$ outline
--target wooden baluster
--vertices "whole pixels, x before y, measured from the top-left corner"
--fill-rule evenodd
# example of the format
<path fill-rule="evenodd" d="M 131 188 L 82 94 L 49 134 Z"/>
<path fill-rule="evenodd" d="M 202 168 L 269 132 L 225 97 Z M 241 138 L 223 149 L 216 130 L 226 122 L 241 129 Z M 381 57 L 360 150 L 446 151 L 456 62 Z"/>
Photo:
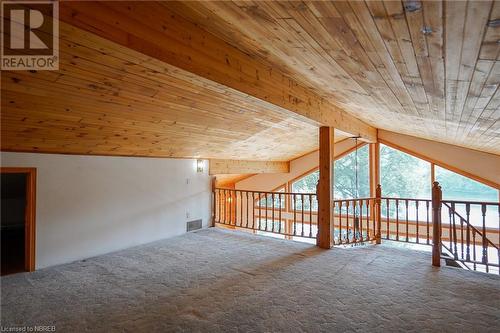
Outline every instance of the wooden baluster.
<path fill-rule="evenodd" d="M 275 230 L 275 197 L 273 192 L 271 196 L 272 206 L 272 231 L 274 234 Z"/>
<path fill-rule="evenodd" d="M 350 242 L 350 236 L 351 230 L 349 222 L 349 202 L 351 201 L 347 200 L 346 201 L 346 233 L 347 231 L 346 238 L 346 243 L 349 244 Z"/>
<path fill-rule="evenodd" d="M 353 240 L 355 243 L 359 241 L 359 218 L 360 214 L 359 209 L 359 200 L 353 200 L 353 228 L 354 226 Z"/>
<path fill-rule="evenodd" d="M 250 227 L 249 226 L 249 204 L 248 191 L 244 192 L 247 194 L 245 195 L 246 201 L 246 228 Z"/>
<path fill-rule="evenodd" d="M 417 200 L 415 200 L 416 214 L 416 243 L 419 244 L 419 201 Z"/>
<path fill-rule="evenodd" d="M 217 222 L 220 223 L 221 223 L 222 219 L 221 217 L 222 215 L 222 193 L 220 189 L 218 190 L 219 200 L 219 204 L 218 217 Z"/>
<path fill-rule="evenodd" d="M 282 215 L 282 210 L 281 197 L 281 193 L 277 195 L 279 196 L 278 200 L 279 198 L 279 231 L 278 231 L 281 235 L 281 231 Z"/>
<path fill-rule="evenodd" d="M 452 233 L 452 224 L 451 222 L 452 218 L 452 214 L 453 214 L 450 208 L 448 208 L 449 218 L 449 225 L 448 223 L 449 229 L 449 235 L 448 233 L 449 241 L 449 247 L 450 251 L 453 251 L 452 242 L 453 242 Z"/>
<path fill-rule="evenodd" d="M 386 213 L 386 218 L 387 230 L 386 229 L 387 237 L 388 241 L 390 238 L 390 200 L 388 199 L 386 199 L 387 210 Z"/>
<path fill-rule="evenodd" d="M 263 194 L 265 195 L 265 229 L 263 230 L 268 231 L 268 212 L 269 208 L 268 201 L 268 195 L 267 193 Z"/>
<path fill-rule="evenodd" d="M 472 239 L 473 249 L 473 267 L 475 271 L 476 269 L 476 244 L 475 229 L 472 229 L 472 233 L 473 241 Z"/>
<path fill-rule="evenodd" d="M 233 193 L 234 193 L 234 225 L 237 226 L 238 224 L 238 191 L 235 190 Z"/>
<path fill-rule="evenodd" d="M 426 233 L 427 240 L 426 242 L 428 246 L 430 243 L 430 226 L 429 209 L 429 201 L 426 201 Z"/>
<path fill-rule="evenodd" d="M 360 218 L 358 219 L 360 220 L 359 231 L 360 240 L 362 243 L 364 239 L 363 234 L 363 200 L 360 200 L 359 205 L 360 212 L 359 215 Z"/>
<path fill-rule="evenodd" d="M 229 217 L 230 221 L 230 225 L 235 225 L 235 218 L 233 215 L 233 207 L 235 202 L 235 198 L 233 196 L 234 192 L 231 190 L 229 190 L 230 197 L 230 201 L 229 205 L 230 209 L 230 213 Z M 235 215 L 236 211 L 236 209 L 234 212 Z"/>
<path fill-rule="evenodd" d="M 338 235 L 339 244 L 342 244 L 342 208 L 343 204 L 342 201 L 338 201 L 337 203 L 338 203 L 339 227 L 339 237 Z"/>
<path fill-rule="evenodd" d="M 240 195 L 240 227 L 243 227 L 243 191 L 239 191 Z"/>
<path fill-rule="evenodd" d="M 488 266 L 488 262 L 487 255 L 488 257 L 487 248 L 486 227 L 486 213 L 487 207 L 486 209 L 486 204 L 481 204 L 482 220 L 482 263 L 486 265 L 486 272 L 489 272 Z"/>
<path fill-rule="evenodd" d="M 304 223 L 305 219 L 304 214 L 304 194 L 301 194 L 301 222 L 302 226 L 301 233 L 302 238 L 304 235 Z"/>
<path fill-rule="evenodd" d="M 376 218 L 376 228 L 374 224 L 374 230 L 376 230 L 376 242 L 377 244 L 381 244 L 381 240 L 382 236 L 381 237 L 382 230 L 381 232 L 382 218 L 382 191 L 381 186 L 382 185 L 378 184 L 376 190 L 376 199 L 375 203 L 376 207 L 376 217 L 374 217 L 374 222 Z"/>
<path fill-rule="evenodd" d="M 453 236 L 454 242 L 453 240 L 454 248 L 454 256 L 455 260 L 458 259 L 457 240 L 456 224 L 456 220 L 455 215 L 456 217 L 455 210 L 455 204 L 453 203 L 451 203 L 451 208 L 453 212 L 453 218 L 451 222 L 453 223 Z"/>
<path fill-rule="evenodd" d="M 224 224 L 227 224 L 229 212 L 228 211 L 228 199 L 227 190 L 224 190 L 224 203 L 223 201 L 224 207 Z"/>
<path fill-rule="evenodd" d="M 405 200 L 406 219 L 406 242 L 410 241 L 409 240 L 409 214 L 408 209 L 409 211 L 408 203 L 408 199 Z"/>
<path fill-rule="evenodd" d="M 467 226 L 466 235 L 466 260 L 469 261 L 470 261 L 470 205 L 468 202 L 466 205 L 466 228 Z"/>
<path fill-rule="evenodd" d="M 396 207 L 396 241 L 399 241 L 399 199 L 396 199 L 395 203 Z"/>
<path fill-rule="evenodd" d="M 294 218 L 293 223 L 293 235 L 295 236 L 297 235 L 296 231 L 296 215 L 297 209 L 296 198 L 296 194 L 293 194 L 293 214 Z"/>
<path fill-rule="evenodd" d="M 464 224 L 464 219 L 462 218 L 460 218 L 460 231 L 461 239 L 460 237 L 461 255 L 461 259 L 463 259 L 465 258 L 464 253 L 464 227 L 463 222 Z"/>
<path fill-rule="evenodd" d="M 252 204 L 252 229 L 255 230 L 255 192 L 252 191 L 251 194 L 252 192 L 252 202 L 251 200 Z"/>
<path fill-rule="evenodd" d="M 309 194 L 309 213 L 310 217 L 309 222 L 309 237 L 312 238 L 312 196 L 313 195 Z"/>
<path fill-rule="evenodd" d="M 370 204 L 370 200 L 372 199 L 368 199 L 365 201 L 366 205 L 366 239 L 367 241 L 370 240 L 370 210 L 372 207 Z M 375 212 L 372 208 L 373 215 L 375 215 Z"/>
<path fill-rule="evenodd" d="M 262 201 L 261 194 L 262 193 L 258 192 L 258 209 L 259 213 L 258 218 L 258 230 L 261 230 L 262 226 Z"/>

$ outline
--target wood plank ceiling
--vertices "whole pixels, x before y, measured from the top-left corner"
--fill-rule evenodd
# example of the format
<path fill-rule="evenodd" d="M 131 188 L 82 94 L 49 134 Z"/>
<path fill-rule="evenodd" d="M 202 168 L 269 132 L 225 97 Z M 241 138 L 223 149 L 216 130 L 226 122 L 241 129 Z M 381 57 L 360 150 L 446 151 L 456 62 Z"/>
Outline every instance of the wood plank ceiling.
<path fill-rule="evenodd" d="M 142 156 L 171 157 L 191 157 L 286 161 L 315 149 L 317 145 L 317 126 L 286 110 L 182 70 L 61 22 L 60 56 L 61 62 L 59 71 L 2 71 L 2 101 L 1 126 L 2 150 L 84 154 Z"/>
<path fill-rule="evenodd" d="M 500 80 L 500 1 L 370 1 L 235 1 L 168 2 L 164 5 L 255 58 L 279 68 L 329 101 L 372 125 L 379 128 L 499 154 L 500 150 L 500 92 L 498 88 Z"/>
<path fill-rule="evenodd" d="M 500 71 L 500 3 L 489 1 L 474 2 L 400 1 L 382 2 L 372 1 L 250 2 L 160 2 L 154 4 L 154 17 L 163 15 L 158 8 L 181 16 L 196 28 L 200 27 L 237 48 L 241 54 L 231 53 L 238 60 L 228 65 L 220 74 L 209 68 L 198 68 L 209 75 L 219 75 L 217 80 L 209 80 L 121 45 L 130 41 L 141 43 L 140 38 L 127 32 L 132 29 L 108 18 L 117 31 L 101 30 L 90 24 L 85 28 L 85 17 L 97 24 L 107 13 L 92 8 L 74 19 L 79 21 L 79 28 L 61 21 L 60 70 L 55 72 L 1 72 L 1 150 L 85 154 L 170 157 L 200 157 L 207 158 L 286 161 L 317 148 L 317 123 L 279 106 L 220 84 L 240 59 L 246 65 L 258 63 L 273 70 L 251 72 L 242 65 L 239 85 L 256 75 L 255 91 L 266 96 L 259 85 L 273 86 L 258 75 L 273 76 L 277 72 L 286 74 L 295 81 L 279 76 L 299 96 L 318 96 L 327 100 L 318 102 L 320 107 L 329 104 L 356 116 L 375 127 L 500 154 L 500 94 L 498 90 Z M 190 45 L 212 65 L 223 50 L 198 50 L 204 46 L 194 45 L 187 33 L 177 40 L 184 53 Z M 127 8 L 117 9 L 120 3 L 93 3 L 96 9 L 115 8 L 123 19 L 132 19 Z M 90 3 L 66 3 L 66 22 L 73 20 L 71 7 L 84 9 Z M 295 98 L 282 98 L 283 105 L 300 106 Z M 278 101 L 282 93 L 281 86 L 269 94 Z M 139 16 L 134 22 L 146 26 L 151 22 Z M 159 36 L 160 24 L 156 22 L 153 39 Z M 191 61 L 181 52 L 178 59 L 187 63 Z M 167 57 L 173 50 L 159 46 Z M 114 34 L 124 43 L 110 41 Z M 339 133 L 337 140 L 347 136 Z"/>

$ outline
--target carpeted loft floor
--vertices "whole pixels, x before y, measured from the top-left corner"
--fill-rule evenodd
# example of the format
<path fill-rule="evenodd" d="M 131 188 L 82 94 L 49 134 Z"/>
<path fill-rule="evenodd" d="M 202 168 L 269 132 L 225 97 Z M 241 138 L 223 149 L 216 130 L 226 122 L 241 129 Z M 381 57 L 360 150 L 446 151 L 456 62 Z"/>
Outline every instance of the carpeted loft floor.
<path fill-rule="evenodd" d="M 437 269 L 430 266 L 430 254 L 380 245 L 344 249 L 322 250 L 311 245 L 237 232 L 211 228 L 182 236 L 82 261 L 37 271 L 1 277 L 1 316 L 3 327 L 40 325 L 55 325 L 57 332 L 343 332 L 351 331 L 364 332 L 500 332 L 500 277 L 450 268 Z"/>

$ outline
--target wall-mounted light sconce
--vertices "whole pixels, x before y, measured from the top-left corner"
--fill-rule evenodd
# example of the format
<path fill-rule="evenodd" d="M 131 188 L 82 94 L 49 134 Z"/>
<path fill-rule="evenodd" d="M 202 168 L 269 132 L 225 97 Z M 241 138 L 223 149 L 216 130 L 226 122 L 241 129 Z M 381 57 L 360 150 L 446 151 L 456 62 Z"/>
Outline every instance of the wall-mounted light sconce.
<path fill-rule="evenodd" d="M 204 161 L 200 159 L 199 158 L 196 162 L 196 169 L 198 173 L 202 173 L 204 170 Z"/>

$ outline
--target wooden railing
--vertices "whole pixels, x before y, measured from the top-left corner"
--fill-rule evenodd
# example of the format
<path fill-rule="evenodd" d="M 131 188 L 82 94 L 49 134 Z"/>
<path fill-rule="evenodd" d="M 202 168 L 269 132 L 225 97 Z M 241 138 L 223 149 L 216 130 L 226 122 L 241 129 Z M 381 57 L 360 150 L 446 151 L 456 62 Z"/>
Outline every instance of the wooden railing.
<path fill-rule="evenodd" d="M 441 243 L 443 251 L 441 258 L 448 260 L 452 259 L 460 263 L 462 267 L 473 270 L 478 270 L 490 273 L 500 273 L 499 267 L 500 257 L 499 242 L 500 244 L 500 223 L 499 204 L 491 202 L 480 202 L 442 200 L 442 228 L 441 232 L 447 232 L 448 236 L 447 239 L 441 239 Z M 446 220 L 447 224 L 443 224 Z"/>
<path fill-rule="evenodd" d="M 394 198 L 382 197 L 379 185 L 375 197 L 366 198 L 333 200 L 333 235 L 334 245 L 344 245 L 373 241 L 380 243 L 382 239 L 393 241 L 432 246 L 432 262 L 434 266 L 441 266 L 441 259 L 456 261 L 463 268 L 500 274 L 499 266 L 500 258 L 500 209 L 498 203 L 442 200 L 441 186 L 435 181 L 432 190 L 432 199 Z M 242 228 L 260 232 L 279 234 L 291 239 L 296 237 L 315 239 L 318 233 L 318 202 L 316 193 L 271 192 L 214 188 L 213 225 L 219 224 L 232 228 Z"/>
<path fill-rule="evenodd" d="M 337 245 L 358 243 L 377 240 L 379 222 L 377 224 L 377 212 L 380 206 L 378 198 L 361 198 L 359 199 L 351 199 L 335 200 L 333 205 L 334 209 L 334 244 Z"/>
<path fill-rule="evenodd" d="M 318 205 L 315 193 L 270 192 L 214 188 L 214 223 L 235 228 L 239 228 L 250 229 L 257 232 L 264 232 L 284 235 L 288 238 L 295 237 L 312 238 L 316 238 L 317 234 L 317 209 Z"/>
<path fill-rule="evenodd" d="M 381 197 L 381 234 L 383 239 L 418 244 L 431 245 L 432 241 L 432 201 L 427 199 L 395 198 Z"/>

